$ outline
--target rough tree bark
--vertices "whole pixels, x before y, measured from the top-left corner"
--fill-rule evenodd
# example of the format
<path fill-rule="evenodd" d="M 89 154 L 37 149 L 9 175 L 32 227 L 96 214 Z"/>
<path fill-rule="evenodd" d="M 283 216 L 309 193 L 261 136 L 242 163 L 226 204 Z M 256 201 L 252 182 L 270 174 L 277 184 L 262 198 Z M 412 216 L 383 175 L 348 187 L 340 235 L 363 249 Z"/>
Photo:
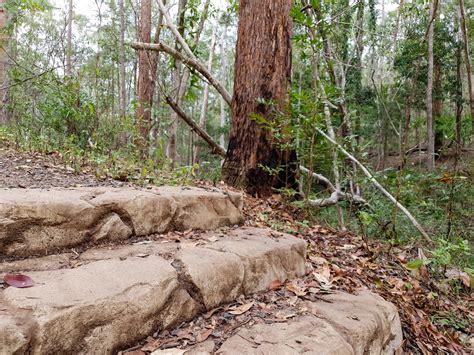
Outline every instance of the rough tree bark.
<path fill-rule="evenodd" d="M 140 50 L 138 53 L 139 58 L 138 61 L 139 68 L 137 88 L 137 98 L 138 100 L 136 112 L 136 121 L 138 125 L 140 133 L 140 141 L 137 143 L 141 150 L 142 154 L 146 155 L 148 148 L 148 140 L 151 121 L 151 111 L 153 99 L 154 85 L 154 78 L 155 74 L 152 68 L 152 61 L 150 53 L 144 50 Z M 151 11 L 152 9 L 151 0 L 141 0 L 139 26 L 139 41 L 148 43 L 151 42 Z"/>
<path fill-rule="evenodd" d="M 288 89 L 291 71 L 291 40 L 292 22 L 290 16 L 292 0 L 263 0 L 259 1 L 241 0 L 240 7 L 235 67 L 234 94 L 232 101 L 232 124 L 226 158 L 223 165 L 223 175 L 226 182 L 232 185 L 245 188 L 248 193 L 261 196 L 269 196 L 273 189 L 290 186 L 296 189 L 297 168 L 295 151 L 283 150 L 276 141 L 272 132 L 251 118 L 255 114 L 268 121 L 274 121 L 277 110 L 284 112 L 288 102 Z"/>
<path fill-rule="evenodd" d="M 473 132 L 474 130 L 474 88 L 471 61 L 469 53 L 469 42 L 467 33 L 467 29 L 465 15 L 465 11 L 464 0 L 459 0 L 459 6 L 461 21 L 460 26 L 461 24 L 461 31 L 463 39 L 463 47 L 465 63 L 468 80 L 468 86 L 470 102 L 470 107 Z"/>

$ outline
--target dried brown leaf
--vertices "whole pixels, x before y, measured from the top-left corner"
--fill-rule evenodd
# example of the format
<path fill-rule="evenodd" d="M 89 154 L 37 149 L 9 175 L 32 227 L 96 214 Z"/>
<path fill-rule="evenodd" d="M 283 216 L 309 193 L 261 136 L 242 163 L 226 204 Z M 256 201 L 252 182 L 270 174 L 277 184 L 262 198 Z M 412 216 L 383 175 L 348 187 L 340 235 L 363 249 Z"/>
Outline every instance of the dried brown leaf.
<path fill-rule="evenodd" d="M 236 315 L 240 315 L 245 313 L 251 309 L 253 307 L 254 303 L 255 302 L 249 302 L 251 303 L 244 304 L 237 307 L 231 307 L 229 311 L 230 314 Z"/>

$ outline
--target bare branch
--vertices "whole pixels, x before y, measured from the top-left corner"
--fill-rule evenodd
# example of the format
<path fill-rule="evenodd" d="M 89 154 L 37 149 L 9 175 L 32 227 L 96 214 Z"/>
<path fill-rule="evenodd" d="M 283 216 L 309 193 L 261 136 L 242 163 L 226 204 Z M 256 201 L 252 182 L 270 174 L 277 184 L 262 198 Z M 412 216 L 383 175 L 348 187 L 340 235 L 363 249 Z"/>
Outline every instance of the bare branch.
<path fill-rule="evenodd" d="M 181 35 L 176 27 L 171 20 L 167 10 L 165 6 L 161 0 L 157 0 L 158 5 L 160 9 L 161 14 L 164 16 L 167 27 L 168 26 L 175 36 L 177 40 L 182 47 L 183 49 L 189 57 L 195 60 L 197 60 L 196 56 L 194 54 L 187 44 L 183 37 Z"/>
<path fill-rule="evenodd" d="M 170 97 L 166 96 L 165 99 L 168 104 L 178 116 L 182 118 L 204 141 L 206 141 L 211 148 L 211 153 L 225 157 L 226 153 L 225 149 L 221 147 L 218 143 L 214 141 L 210 135 L 203 129 L 178 106 Z"/>
<path fill-rule="evenodd" d="M 227 103 L 231 106 L 232 97 L 222 84 L 210 73 L 204 65 L 200 63 L 197 59 L 188 57 L 180 52 L 165 44 L 161 43 L 154 44 L 138 42 L 134 42 L 131 46 L 135 49 L 149 50 L 153 51 L 164 52 L 170 55 L 174 58 L 181 60 L 187 66 L 196 70 L 204 76 L 208 80 L 209 84 L 213 86 L 222 96 Z"/>
<path fill-rule="evenodd" d="M 378 182 L 375 178 L 364 165 L 346 150 L 338 143 L 330 137 L 324 132 L 321 129 L 317 128 L 316 129 L 319 133 L 333 144 L 346 156 L 358 166 L 362 171 L 366 175 L 376 188 L 380 190 L 391 202 L 395 204 L 398 209 L 404 213 L 411 222 L 420 233 L 425 239 L 427 241 L 431 243 L 432 241 L 428 234 L 409 211 Z"/>

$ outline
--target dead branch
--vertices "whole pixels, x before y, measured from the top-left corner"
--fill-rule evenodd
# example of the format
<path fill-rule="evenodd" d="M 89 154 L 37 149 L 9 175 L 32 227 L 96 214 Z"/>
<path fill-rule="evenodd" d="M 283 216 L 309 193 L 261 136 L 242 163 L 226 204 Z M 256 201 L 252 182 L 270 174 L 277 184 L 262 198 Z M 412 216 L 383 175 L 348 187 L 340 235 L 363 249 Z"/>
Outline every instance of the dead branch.
<path fill-rule="evenodd" d="M 225 88 L 207 69 L 204 65 L 200 63 L 197 59 L 188 57 L 180 52 L 167 45 L 162 43 L 153 44 L 149 43 L 135 42 L 130 46 L 135 49 L 148 50 L 162 52 L 166 53 L 173 57 L 173 58 L 181 60 L 184 64 L 191 68 L 196 70 L 204 76 L 207 80 L 222 96 L 227 103 L 231 105 L 232 98 L 229 92 Z"/>
<path fill-rule="evenodd" d="M 348 158 L 356 164 L 369 179 L 375 187 L 381 191 L 383 195 L 387 197 L 391 202 L 395 204 L 398 209 L 407 216 L 407 217 L 415 227 L 425 239 L 427 241 L 431 243 L 432 241 L 428 234 L 409 211 L 378 182 L 375 178 L 363 164 L 346 150 L 338 143 L 330 137 L 324 132 L 321 129 L 317 128 L 315 129 L 325 138 L 333 144 Z"/>
<path fill-rule="evenodd" d="M 203 129 L 190 117 L 168 96 L 166 96 L 165 99 L 167 103 L 179 117 L 180 117 L 210 146 L 212 154 L 221 155 L 219 156 L 225 157 L 226 153 L 225 149 L 221 147 L 218 143 L 214 141 L 210 135 Z"/>

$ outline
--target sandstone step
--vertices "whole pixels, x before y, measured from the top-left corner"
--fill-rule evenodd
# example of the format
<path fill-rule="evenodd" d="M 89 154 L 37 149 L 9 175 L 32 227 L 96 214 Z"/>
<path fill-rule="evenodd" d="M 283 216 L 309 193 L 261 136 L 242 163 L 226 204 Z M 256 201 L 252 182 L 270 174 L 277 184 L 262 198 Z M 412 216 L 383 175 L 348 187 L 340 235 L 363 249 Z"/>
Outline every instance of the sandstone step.
<path fill-rule="evenodd" d="M 232 226 L 242 222 L 242 195 L 217 189 L 204 189 L 184 187 L 162 187 L 150 189 L 115 188 L 33 189 L 0 189 L 0 256 L 20 257 L 51 254 L 60 250 L 88 243 L 125 240 L 137 236 L 143 236 L 175 230 L 199 229 L 208 230 L 224 226 Z"/>
<path fill-rule="evenodd" d="M 31 271 L 27 273 L 37 283 L 32 288 L 18 289 L 10 287 L 0 290 L 0 354 L 106 354 L 133 343 L 157 330 L 164 329 L 193 318 L 199 313 L 234 300 L 241 295 L 246 295 L 267 289 L 272 281 L 296 278 L 305 275 L 306 244 L 303 240 L 266 229 L 248 228 L 230 228 L 212 232 L 203 233 L 198 240 L 191 238 L 185 239 L 179 243 L 164 240 L 130 245 L 91 249 L 69 260 L 70 254 L 47 257 L 39 267 L 46 271 Z M 34 268 L 34 264 L 18 261 L 8 264 L 19 269 L 24 265 Z"/>
<path fill-rule="evenodd" d="M 306 301 L 303 306 L 308 310 L 299 316 L 280 323 L 267 324 L 263 323 L 243 327 L 234 335 L 227 339 L 215 352 L 215 343 L 210 340 L 185 350 L 177 349 L 157 350 L 151 355 L 180 354 L 192 355 L 196 354 L 205 355 L 209 354 L 232 355 L 285 355 L 302 354 L 367 355 L 394 354 L 401 346 L 403 339 L 401 325 L 396 307 L 379 296 L 367 291 L 361 291 L 355 295 L 340 292 L 324 296 L 322 300 L 314 302 Z"/>

